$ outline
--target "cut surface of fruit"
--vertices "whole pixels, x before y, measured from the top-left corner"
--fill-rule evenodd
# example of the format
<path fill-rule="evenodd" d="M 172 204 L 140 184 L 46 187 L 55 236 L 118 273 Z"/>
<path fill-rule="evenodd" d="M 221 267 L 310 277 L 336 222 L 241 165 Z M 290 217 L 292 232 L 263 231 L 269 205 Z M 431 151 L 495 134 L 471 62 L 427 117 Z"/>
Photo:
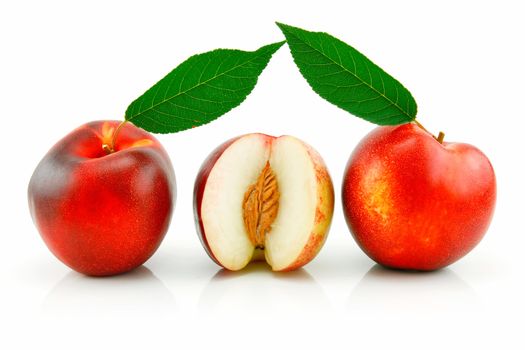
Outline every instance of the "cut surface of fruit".
<path fill-rule="evenodd" d="M 301 141 L 285 135 L 274 142 L 270 163 L 276 174 L 281 190 L 281 198 L 279 214 L 274 224 L 271 234 L 267 236 L 265 255 L 268 263 L 276 270 L 281 270 L 292 264 L 297 259 L 307 243 L 315 224 L 315 213 L 319 198 L 317 191 L 317 185 L 315 167 L 307 150 Z"/>
<path fill-rule="evenodd" d="M 327 170 L 321 158 L 310 146 L 291 136 L 274 137 L 261 134 L 248 134 L 229 141 L 217 148 L 203 165 L 196 181 L 195 198 L 197 229 L 205 248 L 212 259 L 229 270 L 238 270 L 246 266 L 253 258 L 263 255 L 254 251 L 264 251 L 264 257 L 274 271 L 297 269 L 313 259 L 324 243 L 333 212 L 333 186 Z"/>
<path fill-rule="evenodd" d="M 243 218 L 242 207 L 245 192 L 249 186 L 256 182 L 269 156 L 269 148 L 265 146 L 267 140 L 258 134 L 253 136 L 240 138 L 224 151 L 213 167 L 207 179 L 201 205 L 202 221 L 206 234 L 206 239 L 215 258 L 228 269 L 235 270 L 244 267 L 252 258 L 254 247 L 245 231 Z"/>

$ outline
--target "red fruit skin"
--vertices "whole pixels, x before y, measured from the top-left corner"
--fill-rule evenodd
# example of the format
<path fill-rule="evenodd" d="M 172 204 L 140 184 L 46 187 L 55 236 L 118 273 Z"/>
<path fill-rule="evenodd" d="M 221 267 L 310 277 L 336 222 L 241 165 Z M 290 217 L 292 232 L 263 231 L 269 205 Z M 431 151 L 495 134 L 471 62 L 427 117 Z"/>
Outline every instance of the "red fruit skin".
<path fill-rule="evenodd" d="M 108 142 L 108 127 L 116 128 L 120 121 L 95 121 L 77 128 L 53 146 L 40 162 L 32 175 L 28 189 L 29 208 L 34 222 L 47 246 L 56 257 L 73 269 L 86 275 L 103 276 L 119 274 L 133 269 L 141 265 L 156 251 L 168 229 L 175 200 L 175 175 L 167 153 L 161 145 L 151 134 L 128 123 L 123 126 L 116 140 L 114 153 L 108 154 L 102 148 L 104 141 Z"/>
<path fill-rule="evenodd" d="M 403 125 L 378 127 L 366 136 L 359 144 L 348 161 L 344 176 L 342 193 L 343 207 L 347 223 L 355 239 L 363 251 L 378 263 L 391 268 L 415 270 L 434 270 L 447 266 L 464 256 L 478 244 L 489 227 L 496 204 L 496 181 L 493 168 L 487 157 L 474 146 L 460 143 L 440 143 L 427 132 L 413 123 Z"/>

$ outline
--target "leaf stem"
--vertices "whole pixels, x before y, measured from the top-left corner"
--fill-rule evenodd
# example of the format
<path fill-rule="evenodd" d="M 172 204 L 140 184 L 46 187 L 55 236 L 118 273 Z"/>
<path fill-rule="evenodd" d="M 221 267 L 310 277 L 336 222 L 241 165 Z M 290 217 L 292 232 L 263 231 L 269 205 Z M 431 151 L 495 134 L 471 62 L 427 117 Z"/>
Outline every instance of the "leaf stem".
<path fill-rule="evenodd" d="M 430 133 L 419 121 L 415 120 L 414 119 L 414 123 L 419 127 L 425 131 L 429 133 Z"/>
<path fill-rule="evenodd" d="M 444 132 L 440 131 L 437 137 L 428 131 L 419 121 L 415 120 L 414 119 L 414 123 L 419 127 L 428 133 L 441 144 L 443 144 L 444 139 L 445 135 Z"/>

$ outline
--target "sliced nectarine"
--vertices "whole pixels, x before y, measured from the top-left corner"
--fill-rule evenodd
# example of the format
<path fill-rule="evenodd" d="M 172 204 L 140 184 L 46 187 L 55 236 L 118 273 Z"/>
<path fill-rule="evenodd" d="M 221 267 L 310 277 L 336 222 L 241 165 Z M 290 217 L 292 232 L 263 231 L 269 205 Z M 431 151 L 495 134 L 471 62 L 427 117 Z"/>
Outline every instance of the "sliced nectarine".
<path fill-rule="evenodd" d="M 289 136 L 274 137 L 262 134 L 248 134 L 228 141 L 217 148 L 202 165 L 195 184 L 195 214 L 198 232 L 204 247 L 211 258 L 220 265 L 229 270 L 240 270 L 253 260 L 264 257 L 273 270 L 280 271 L 297 269 L 312 260 L 317 254 L 325 241 L 332 217 L 334 201 L 332 182 L 324 162 L 317 152 L 299 139 Z"/>

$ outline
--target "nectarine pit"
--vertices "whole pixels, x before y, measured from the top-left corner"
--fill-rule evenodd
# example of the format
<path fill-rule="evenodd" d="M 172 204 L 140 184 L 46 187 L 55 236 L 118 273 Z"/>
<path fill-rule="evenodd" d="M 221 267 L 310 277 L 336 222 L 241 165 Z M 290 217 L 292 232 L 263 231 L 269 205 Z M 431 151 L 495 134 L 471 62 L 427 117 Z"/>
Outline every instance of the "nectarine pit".
<path fill-rule="evenodd" d="M 249 186 L 244 196 L 242 208 L 244 225 L 249 238 L 257 249 L 264 249 L 265 236 L 271 231 L 271 227 L 277 215 L 279 207 L 279 200 L 280 194 L 276 177 L 268 161 L 254 184 Z"/>

